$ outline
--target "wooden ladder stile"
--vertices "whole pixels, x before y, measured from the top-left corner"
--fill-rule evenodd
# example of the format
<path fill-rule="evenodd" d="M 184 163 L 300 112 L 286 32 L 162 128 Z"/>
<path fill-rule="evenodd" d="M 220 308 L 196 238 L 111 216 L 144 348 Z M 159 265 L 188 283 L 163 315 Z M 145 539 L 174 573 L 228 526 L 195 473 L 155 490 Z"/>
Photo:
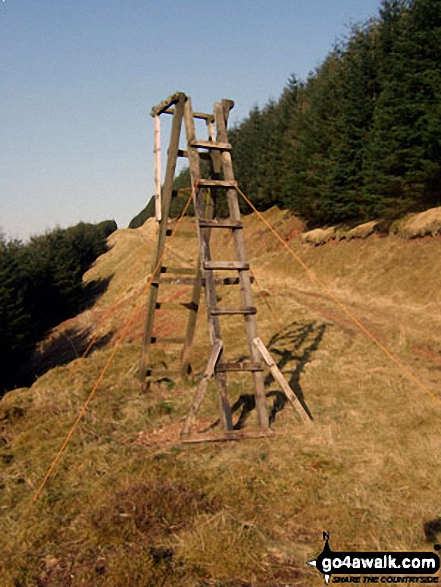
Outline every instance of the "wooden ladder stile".
<path fill-rule="evenodd" d="M 253 376 L 258 419 L 260 427 L 265 430 L 269 428 L 269 422 L 264 385 L 263 370 L 259 366 L 260 356 L 252 340 L 257 336 L 256 311 L 252 303 L 250 269 L 246 254 L 241 217 L 231 156 L 231 147 L 227 139 L 226 126 L 233 103 L 225 100 L 215 104 L 214 119 L 217 135 L 213 131 L 209 141 L 201 141 L 196 138 L 194 120 L 191 105 L 191 99 L 187 99 L 184 115 L 191 180 L 195 190 L 195 212 L 199 237 L 200 253 L 206 296 L 207 317 L 212 345 L 222 340 L 219 316 L 240 314 L 244 317 L 250 361 L 256 368 L 250 370 Z M 215 271 L 237 271 L 241 294 L 241 305 L 233 308 L 219 308 L 217 304 Z M 232 231 L 236 260 L 232 261 L 212 261 L 210 244 L 211 230 L 223 228 Z M 225 432 L 231 432 L 233 428 L 230 407 L 227 394 L 226 377 L 227 370 L 220 362 L 213 366 L 213 374 L 218 388 L 221 413 L 221 420 Z M 216 200 L 219 190 L 226 191 L 229 214 L 228 220 L 217 220 L 211 215 L 207 217 L 202 194 L 204 188 L 210 190 L 212 211 L 216 209 Z M 205 179 L 201 177 L 199 148 L 213 152 L 212 177 Z M 191 411 L 196 413 L 206 386 L 202 390 L 198 389 Z M 187 422 L 182 432 L 184 436 L 190 433 L 191 423 Z M 248 370 L 243 364 L 237 364 L 236 370 Z M 222 173 L 223 179 L 218 178 Z"/>
<path fill-rule="evenodd" d="M 204 289 L 208 327 L 212 350 L 181 432 L 183 442 L 204 442 L 203 434 L 192 436 L 192 429 L 211 378 L 216 384 L 222 432 L 220 436 L 205 435 L 207 441 L 265 437 L 271 434 L 265 392 L 264 371 L 267 367 L 281 386 L 283 391 L 304 422 L 309 423 L 311 418 L 285 380 L 258 335 L 256 313 L 251 288 L 252 278 L 244 240 L 244 228 L 239 207 L 237 186 L 234 174 L 231 151 L 226 129 L 230 112 L 234 105 L 230 99 L 215 103 L 213 115 L 193 111 L 191 99 L 179 92 L 152 109 L 152 115 L 171 114 L 173 118 L 166 173 L 162 194 L 162 211 L 159 227 L 156 260 L 157 267 L 152 282 L 145 328 L 141 372 L 143 379 L 148 372 L 150 379 L 155 375 L 147 358 L 151 344 L 183 344 L 181 374 L 187 373 L 201 294 Z M 159 261 L 163 258 L 177 156 L 188 157 L 193 196 L 195 220 L 199 249 L 198 263 L 194 277 L 188 268 L 175 268 Z M 168 308 L 172 303 L 158 300 L 158 289 L 161 283 L 169 283 L 173 278 L 180 284 L 193 284 L 192 300 L 173 302 L 182 309 L 190 310 L 185 336 L 160 337 L 152 335 L 155 309 Z M 227 373 L 248 372 L 252 376 L 259 432 L 234 430 L 232 413 L 227 387 Z M 227 316 L 237 316 L 244 321 L 248 357 L 235 361 L 222 359 L 225 347 L 222 337 L 221 318 Z M 213 260 L 211 237 L 213 231 L 226 230 L 231 234 L 234 247 L 234 260 Z M 240 295 L 237 304 L 230 306 L 218 306 L 217 285 L 239 285 Z M 205 120 L 208 132 L 208 140 L 196 138 L 195 119 Z M 217 218 L 217 203 L 220 198 L 227 199 L 229 218 Z M 185 150 L 178 148 L 182 122 L 185 128 L 187 146 Z M 201 177 L 201 159 L 208 161 L 209 177 Z M 162 375 L 166 370 L 159 368 L 156 373 Z M 225 275 L 234 271 L 235 277 Z"/>

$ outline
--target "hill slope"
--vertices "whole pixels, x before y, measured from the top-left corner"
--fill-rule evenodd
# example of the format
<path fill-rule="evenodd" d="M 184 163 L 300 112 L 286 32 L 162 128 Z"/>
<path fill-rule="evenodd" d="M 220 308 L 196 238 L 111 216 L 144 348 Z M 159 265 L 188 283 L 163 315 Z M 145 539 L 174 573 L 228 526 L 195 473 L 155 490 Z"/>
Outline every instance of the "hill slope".
<path fill-rule="evenodd" d="M 142 304 L 79 426 L 36 503 L 31 500 L 120 337 L 134 307 L 143 300 L 154 247 L 155 225 L 151 220 L 137 230 L 119 230 L 109 238 L 110 249 L 86 275 L 86 280 L 111 278 L 108 287 L 92 309 L 61 325 L 41 344 L 39 361 L 49 369 L 31 388 L 9 392 L 0 403 L 2 552 L 0 584 L 5 586 L 235 585 L 323 585 L 321 575 L 304 563 L 322 551 L 321 532 L 330 530 L 333 550 L 431 550 L 433 545 L 425 542 L 424 525 L 438 518 L 439 510 L 433 489 L 441 483 L 439 424 L 440 413 L 441 351 L 439 344 L 441 275 L 439 270 L 440 236 L 411 240 L 395 235 L 336 241 L 317 247 L 300 240 L 301 223 L 288 213 L 271 208 L 265 216 L 328 287 L 368 329 L 402 361 L 435 396 L 426 393 L 364 335 L 343 310 L 337 307 L 281 246 L 254 215 L 245 218 L 249 254 L 256 280 L 254 285 L 260 336 L 270 349 L 296 393 L 302 395 L 315 420 L 311 428 L 304 427 L 290 407 L 271 395 L 267 401 L 275 416 L 273 438 L 235 443 L 180 445 L 177 438 L 197 382 L 168 381 L 143 393 L 136 380 L 143 320 Z M 174 239 L 169 255 L 175 265 L 188 266 L 196 261 L 195 239 Z M 193 363 L 196 373 L 203 369 L 208 356 L 208 339 L 202 307 L 196 335 Z M 226 319 L 224 333 L 227 359 L 244 353 L 238 320 Z M 200 427 L 217 418 L 215 392 L 211 389 L 200 414 Z M 251 393 L 250 379 L 231 376 L 229 390 L 233 400 Z M 178 333 L 182 321 L 164 315 L 158 319 L 158 334 Z M 215 251 L 229 251 L 229 239 L 216 235 Z M 233 287 L 218 292 L 226 306 L 231 303 Z M 80 358 L 95 332 L 97 336 L 87 358 Z M 268 391 L 277 392 L 277 386 L 268 379 Z M 192 221 L 187 219 L 182 230 L 191 230 Z"/>

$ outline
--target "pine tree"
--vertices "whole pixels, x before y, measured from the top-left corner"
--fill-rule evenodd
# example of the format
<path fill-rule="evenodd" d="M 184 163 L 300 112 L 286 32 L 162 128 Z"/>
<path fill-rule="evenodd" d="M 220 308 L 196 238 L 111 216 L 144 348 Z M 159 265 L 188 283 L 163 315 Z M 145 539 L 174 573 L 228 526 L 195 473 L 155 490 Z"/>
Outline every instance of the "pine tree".
<path fill-rule="evenodd" d="M 326 205 L 330 200 L 328 177 L 332 163 L 330 152 L 335 131 L 335 122 L 338 109 L 337 95 L 339 83 L 339 57 L 337 52 L 333 52 L 315 74 L 311 75 L 298 98 L 298 111 L 286 133 L 288 149 L 285 154 L 284 204 L 310 222 L 318 224 L 327 222 L 329 212 Z"/>
<path fill-rule="evenodd" d="M 32 347 L 31 328 L 31 316 L 24 304 L 23 280 L 19 262 L 19 253 L 23 245 L 19 242 L 15 241 L 7 243 L 4 238 L 0 238 L 0 351 L 2 359 L 0 363 L 0 397 L 2 392 L 17 383 L 16 374 L 22 361 L 26 359 Z"/>
<path fill-rule="evenodd" d="M 328 222 L 357 221 L 367 220 L 372 214 L 375 202 L 363 192 L 363 160 L 372 123 L 376 94 L 376 73 L 374 57 L 374 24 L 353 29 L 348 43 L 341 48 L 338 72 L 339 82 L 334 99 L 339 103 L 334 126 L 335 130 L 329 153 L 332 163 L 329 175 L 329 200 L 323 203 Z"/>
<path fill-rule="evenodd" d="M 440 201 L 440 188 L 441 170 L 440 166 L 441 62 L 441 4 L 440 0 L 416 0 L 410 3 L 383 3 L 381 33 L 383 45 L 389 50 L 387 54 L 383 51 L 383 65 L 381 78 L 381 92 L 375 108 L 373 126 L 366 158 L 365 172 L 366 190 L 368 194 L 380 196 L 377 213 L 392 216 L 437 205 Z"/>

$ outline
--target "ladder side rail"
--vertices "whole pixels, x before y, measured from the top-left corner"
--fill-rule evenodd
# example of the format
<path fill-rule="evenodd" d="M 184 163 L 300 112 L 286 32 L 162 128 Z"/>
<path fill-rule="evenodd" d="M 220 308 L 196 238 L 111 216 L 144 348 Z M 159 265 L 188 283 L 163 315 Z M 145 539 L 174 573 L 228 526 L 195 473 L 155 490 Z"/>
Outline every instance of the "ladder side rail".
<path fill-rule="evenodd" d="M 203 376 L 199 384 L 188 414 L 181 432 L 181 437 L 190 434 L 192 426 L 198 412 L 208 384 L 209 380 L 213 376 L 216 365 L 221 355 L 223 347 L 223 343 L 220 339 L 214 342 L 209 360 Z"/>
<path fill-rule="evenodd" d="M 269 420 L 266 399 L 263 372 L 252 372 L 255 390 L 256 407 L 259 424 L 263 428 L 269 428 Z M 228 142 L 226 126 L 231 105 L 230 101 L 223 100 L 222 103 L 215 103 L 214 112 L 217 131 L 217 140 L 221 142 Z M 261 358 L 259 353 L 253 342 L 258 336 L 256 319 L 254 314 L 248 314 L 244 316 L 250 357 L 252 362 L 259 362 Z M 253 303 L 249 271 L 239 271 L 239 276 L 243 307 L 252 307 Z M 248 263 L 243 232 L 242 230 L 233 230 L 233 238 L 237 259 L 243 263 Z M 227 189 L 228 206 L 231 220 L 241 222 L 241 217 L 236 189 Z M 221 156 L 224 179 L 230 181 L 235 181 L 232 159 L 230 151 L 224 151 Z"/>
<path fill-rule="evenodd" d="M 214 275 L 212 271 L 206 271 L 203 267 L 203 261 L 211 259 L 210 244 L 210 229 L 200 229 L 198 219 L 204 216 L 205 209 L 201 190 L 197 188 L 197 183 L 200 178 L 200 159 L 198 151 L 189 146 L 191 141 L 195 139 L 195 128 L 192 107 L 190 98 L 188 98 L 185 104 L 184 122 L 188 147 L 188 158 L 190 169 L 191 181 L 195 190 L 194 197 L 194 205 L 200 252 L 201 271 L 205 282 L 205 290 L 207 317 L 211 344 L 214 345 L 218 339 L 222 341 L 220 323 L 218 316 L 210 316 L 209 309 L 216 304 L 215 279 Z M 216 373 L 215 376 L 216 385 L 218 390 L 219 406 L 222 425 L 225 430 L 233 430 L 231 409 L 228 398 L 226 375 Z"/>
<path fill-rule="evenodd" d="M 152 339 L 154 317 L 158 298 L 159 281 L 161 272 L 161 260 L 163 256 L 166 238 L 167 223 L 172 195 L 172 189 L 178 155 L 179 144 L 186 97 L 185 94 L 179 94 L 177 97 L 170 136 L 170 141 L 168 153 L 165 179 L 162 194 L 162 199 L 161 220 L 158 224 L 158 231 L 156 253 L 152 268 L 153 275 L 149 293 L 149 298 L 143 337 L 142 350 L 140 362 L 139 376 L 142 383 L 144 380 L 148 362 L 148 355 Z"/>
<path fill-rule="evenodd" d="M 185 342 L 182 353 L 181 360 L 182 375 L 187 376 L 189 367 L 191 354 L 191 350 L 196 324 L 198 308 L 200 301 L 202 285 L 202 272 L 201 267 L 202 259 L 198 258 L 196 280 L 193 288 L 191 301 L 193 308 L 191 309 L 186 331 Z M 214 173 L 220 173 L 221 169 L 221 162 L 220 153 L 214 152 L 210 152 L 208 158 L 210 169 L 210 175 L 214 177 Z M 215 136 L 214 115 L 208 116 L 205 119 L 207 130 L 208 138 L 211 142 L 215 140 Z M 216 190 L 214 187 L 211 191 L 211 200 L 209 204 L 208 209 L 203 215 L 209 218 L 213 218 L 215 212 Z M 197 118 L 196 112 L 193 112 L 193 118 Z"/>
<path fill-rule="evenodd" d="M 220 319 L 211 320 L 208 311 L 212 301 L 213 295 L 215 301 L 215 289 L 214 276 L 212 271 L 206 271 L 203 266 L 203 261 L 211 259 L 210 242 L 210 230 L 200 229 L 198 219 L 204 217 L 205 209 L 201 189 L 197 189 L 197 184 L 200 177 L 200 165 L 199 154 L 197 150 L 189 148 L 188 153 L 191 181 L 194 188 L 194 205 L 196 220 L 196 225 L 200 249 L 200 258 L 202 274 L 206 285 L 205 291 L 207 306 L 207 317 L 209 321 L 210 333 L 210 340 L 213 345 L 216 340 L 221 339 Z M 185 112 L 184 121 L 188 143 L 195 138 L 195 130 L 190 98 L 188 99 L 185 106 Z"/>

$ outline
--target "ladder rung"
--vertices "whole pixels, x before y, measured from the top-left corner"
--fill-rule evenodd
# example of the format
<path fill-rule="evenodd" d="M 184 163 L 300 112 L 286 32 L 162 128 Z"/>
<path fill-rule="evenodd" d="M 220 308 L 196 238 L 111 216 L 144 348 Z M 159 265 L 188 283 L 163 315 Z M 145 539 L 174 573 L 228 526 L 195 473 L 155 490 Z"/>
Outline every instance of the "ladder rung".
<path fill-rule="evenodd" d="M 190 231 L 185 231 L 177 230 L 179 231 L 175 232 L 174 236 L 184 238 L 193 238 L 197 237 L 197 236 L 196 232 Z M 174 233 L 172 229 L 167 229 L 166 232 L 166 236 L 170 236 Z"/>
<path fill-rule="evenodd" d="M 156 303 L 156 309 L 160 309 L 183 310 L 191 310 L 198 311 L 198 304 L 191 302 L 160 302 L 162 301 Z"/>
<path fill-rule="evenodd" d="M 274 432 L 270 429 L 267 430 L 245 431 L 240 430 L 226 431 L 220 434 L 213 435 L 205 434 L 195 435 L 193 436 L 181 435 L 181 442 L 188 444 L 195 443 L 214 442 L 237 441 L 248 439 L 252 439 L 270 437 L 274 435 Z"/>
<path fill-rule="evenodd" d="M 205 140 L 200 140 L 197 139 L 190 141 L 189 146 L 193 148 L 200 148 L 216 150 L 220 150 L 224 151 L 231 150 L 231 145 L 226 142 L 221 142 Z"/>
<path fill-rule="evenodd" d="M 202 228 L 224 228 L 239 229 L 243 228 L 243 224 L 241 221 L 225 220 L 221 221 L 209 219 L 199 219 L 199 226 Z"/>
<path fill-rule="evenodd" d="M 167 273 L 179 275 L 194 275 L 195 273 L 195 269 L 191 268 L 179 268 L 169 267 L 163 266 L 161 269 L 161 273 Z"/>
<path fill-rule="evenodd" d="M 236 182 L 233 180 L 224 180 L 204 179 L 199 179 L 197 182 L 197 187 L 216 188 L 236 188 Z"/>
<path fill-rule="evenodd" d="M 215 372 L 240 371 L 246 371 L 250 372 L 263 371 L 264 369 L 261 363 L 247 362 L 230 362 L 228 363 L 218 363 L 215 369 Z"/>
<path fill-rule="evenodd" d="M 200 112 L 193 112 L 193 118 L 207 120 L 214 122 L 214 115 Z M 174 108 L 170 108 L 168 109 L 163 111 L 162 113 L 169 114 L 174 114 Z"/>
<path fill-rule="evenodd" d="M 205 270 L 239 270 L 237 271 L 245 270 L 249 270 L 250 267 L 248 262 L 234 261 L 204 261 L 203 265 Z"/>
<path fill-rule="evenodd" d="M 185 342 L 185 338 L 179 337 L 151 337 L 151 343 L 154 344 L 182 344 Z"/>
<path fill-rule="evenodd" d="M 230 308 L 224 307 L 214 307 L 210 309 L 209 313 L 214 316 L 227 315 L 252 315 L 257 313 L 257 308 L 249 306 L 251 307 Z"/>

